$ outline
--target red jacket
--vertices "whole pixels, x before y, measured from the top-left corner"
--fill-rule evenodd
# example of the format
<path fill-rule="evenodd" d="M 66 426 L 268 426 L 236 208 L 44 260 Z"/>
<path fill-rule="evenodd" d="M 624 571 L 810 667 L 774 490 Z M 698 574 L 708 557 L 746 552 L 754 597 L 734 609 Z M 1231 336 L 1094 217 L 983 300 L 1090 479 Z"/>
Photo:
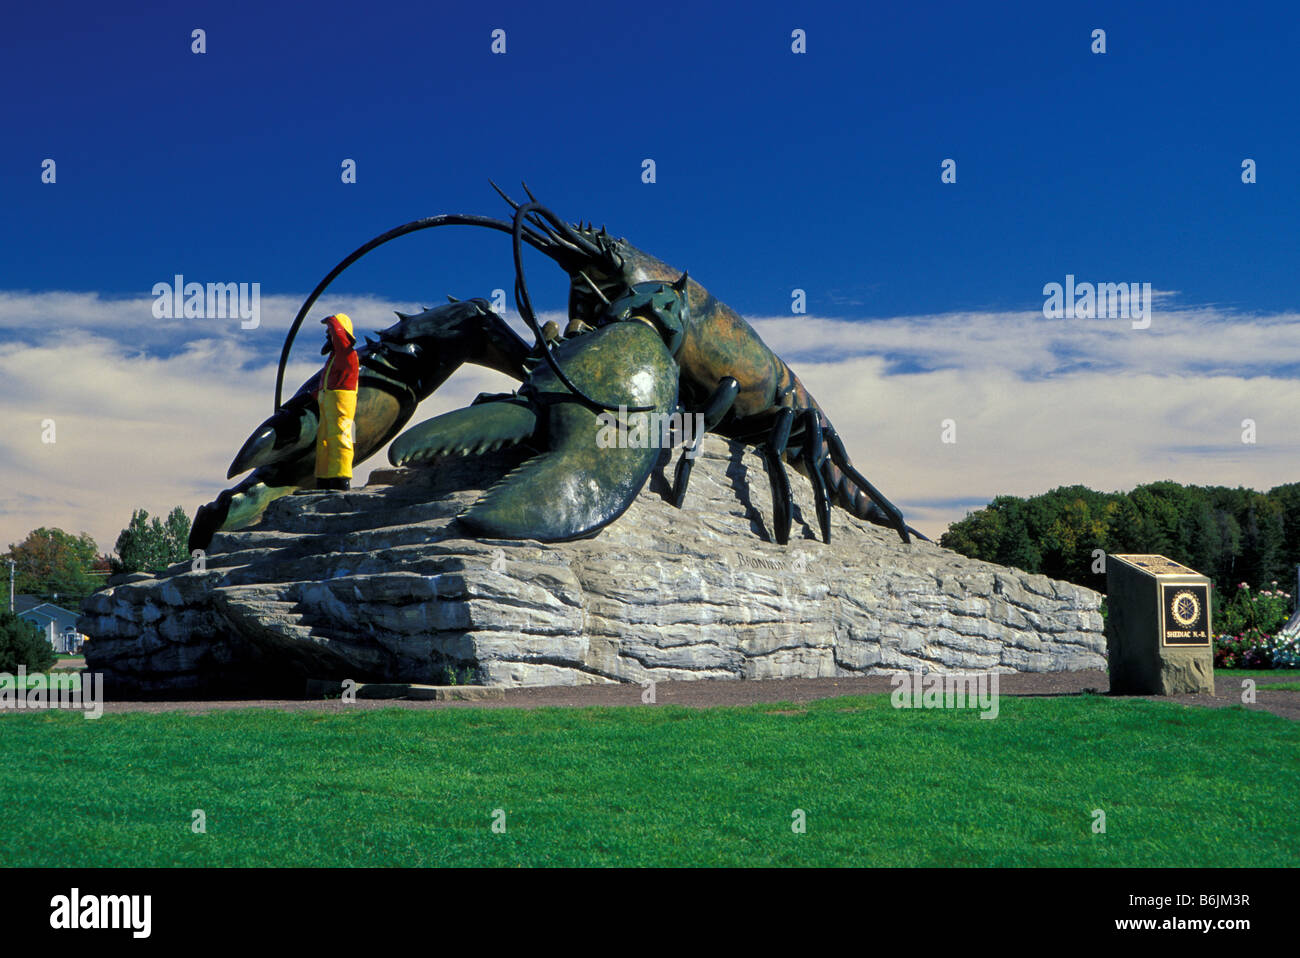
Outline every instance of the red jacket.
<path fill-rule="evenodd" d="M 327 328 L 330 356 L 322 373 L 320 389 L 357 391 L 359 378 L 359 361 L 354 347 L 356 341 L 352 332 L 351 319 L 344 314 L 338 314 L 327 318 L 324 322 Z"/>

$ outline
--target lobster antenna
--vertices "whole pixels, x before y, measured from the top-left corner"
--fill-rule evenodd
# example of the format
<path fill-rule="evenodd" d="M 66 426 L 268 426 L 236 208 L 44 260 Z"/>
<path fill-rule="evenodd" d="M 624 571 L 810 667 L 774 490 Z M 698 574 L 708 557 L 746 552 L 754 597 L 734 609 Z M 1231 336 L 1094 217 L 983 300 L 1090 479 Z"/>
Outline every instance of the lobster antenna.
<path fill-rule="evenodd" d="M 535 336 L 542 355 L 550 369 L 567 389 L 587 405 L 606 411 L 617 412 L 621 407 L 601 402 L 588 396 L 571 381 L 559 366 L 537 321 L 528 292 L 522 262 L 521 230 L 524 217 L 535 209 L 541 211 L 541 215 L 553 222 L 559 218 L 553 213 L 534 200 L 517 208 L 515 212 L 512 236 L 512 243 L 516 274 L 515 292 L 520 314 Z M 629 412 L 644 412 L 652 410 L 653 406 L 623 407 Z"/>
<path fill-rule="evenodd" d="M 526 218 L 529 225 L 541 233 L 540 237 L 537 233 L 531 234 L 540 239 L 544 237 L 547 241 L 568 243 L 549 225 L 540 219 L 536 214 L 530 213 Z M 511 207 L 512 211 L 517 211 L 521 204 L 515 201 L 507 194 L 493 181 L 489 180 L 490 184 L 497 193 Z M 529 190 L 528 194 L 532 202 L 537 202 Z M 523 189 L 528 190 L 525 183 Z"/>
<path fill-rule="evenodd" d="M 440 214 L 411 221 L 377 236 L 355 250 L 336 265 L 318 284 L 303 303 L 288 330 L 278 363 L 274 399 L 276 412 L 282 408 L 283 382 L 287 364 L 294 340 L 308 312 L 334 280 L 353 264 L 373 250 L 395 239 L 420 230 L 449 225 L 479 226 L 522 237 L 534 247 L 560 264 L 559 251 L 596 255 L 599 251 L 584 239 L 575 235 L 559 218 L 538 204 L 548 222 L 542 222 L 535 217 L 531 220 L 545 235 L 521 226 L 517 221 L 513 224 L 491 217 L 466 214 Z M 516 211 L 519 206 L 492 184 Z"/>
<path fill-rule="evenodd" d="M 578 275 L 582 277 L 587 283 L 595 294 L 602 300 L 607 307 L 611 305 L 610 301 L 603 293 L 600 289 L 583 271 L 579 270 Z"/>
<path fill-rule="evenodd" d="M 282 408 L 282 393 L 285 370 L 294 339 L 308 312 L 333 281 L 354 263 L 373 250 L 393 240 L 410 233 L 430 228 L 451 225 L 463 225 L 484 227 L 507 233 L 513 232 L 511 224 L 495 218 L 477 215 L 459 214 L 441 214 L 415 220 L 394 228 L 372 239 L 354 251 L 336 265 L 320 282 L 304 302 L 291 324 L 283 344 L 277 372 L 275 391 L 275 412 Z M 551 256 L 557 244 L 525 230 L 522 235 L 534 247 Z"/>
<path fill-rule="evenodd" d="M 489 182 L 493 189 L 511 206 L 512 210 L 517 210 L 520 204 L 517 203 L 510 197 L 493 181 L 489 179 Z"/>

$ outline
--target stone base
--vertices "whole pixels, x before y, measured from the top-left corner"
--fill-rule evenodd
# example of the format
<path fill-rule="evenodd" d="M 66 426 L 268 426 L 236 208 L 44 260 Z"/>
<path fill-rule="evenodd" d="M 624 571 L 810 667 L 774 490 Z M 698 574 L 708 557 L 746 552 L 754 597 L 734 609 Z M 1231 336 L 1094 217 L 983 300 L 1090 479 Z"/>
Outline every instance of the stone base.
<path fill-rule="evenodd" d="M 1213 695 L 1215 691 L 1212 653 L 1207 653 L 1177 657 L 1166 655 L 1161 662 L 1158 694 L 1164 695 L 1197 694 L 1203 693 Z"/>
<path fill-rule="evenodd" d="M 453 517 L 519 459 L 502 453 L 428 468 L 386 471 L 362 491 L 285 497 L 272 503 L 258 527 L 215 537 L 202 573 L 182 564 L 155 578 L 136 576 L 88 599 L 79 628 L 88 635 L 87 668 L 105 673 L 107 693 L 112 696 L 244 694 L 301 695 L 307 678 L 444 685 L 467 682 L 489 686 L 564 685 L 655 680 L 815 677 L 911 671 L 1056 671 L 1106 668 L 1098 594 L 1082 587 L 963 557 L 925 541 L 903 546 L 896 534 L 833 509 L 831 544 L 819 542 L 810 485 L 793 469 L 794 525 L 789 546 L 773 544 L 769 482 L 761 459 L 742 446 L 709 435 L 697 461 L 683 510 L 667 503 L 666 461 L 626 514 L 591 540 L 558 544 L 468 539 Z M 538 490 L 538 509 L 546 508 L 546 490 Z"/>

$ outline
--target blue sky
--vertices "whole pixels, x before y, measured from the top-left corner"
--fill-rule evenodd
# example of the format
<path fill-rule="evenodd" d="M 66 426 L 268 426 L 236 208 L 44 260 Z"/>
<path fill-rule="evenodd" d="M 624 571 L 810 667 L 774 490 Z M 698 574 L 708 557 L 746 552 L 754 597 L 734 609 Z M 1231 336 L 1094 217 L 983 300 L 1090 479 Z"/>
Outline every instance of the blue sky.
<path fill-rule="evenodd" d="M 125 14 L 88 4 L 9 5 L 0 34 L 0 72 L 5 88 L 0 184 L 5 206 L 0 287 L 137 293 L 177 271 L 196 278 L 249 277 L 270 293 L 302 294 L 352 246 L 398 222 L 439 211 L 501 212 L 487 177 L 514 188 L 522 177 L 565 217 L 599 220 L 693 274 L 746 314 L 786 309 L 792 286 L 810 290 L 810 306 L 834 315 L 884 316 L 965 308 L 1020 308 L 1041 300 L 1041 285 L 1064 274 L 1150 281 L 1192 300 L 1268 311 L 1292 304 L 1300 241 L 1300 126 L 1294 122 L 1300 14 L 1280 4 L 709 4 L 324 4 L 136 4 Z M 409 239 L 351 273 L 344 288 L 416 299 L 500 286 L 509 258 L 498 235 Z M 1260 182 L 1247 188 L 1238 179 L 1242 157 L 1257 159 Z M 57 189 L 39 182 L 40 159 L 57 160 Z M 507 29 L 507 55 L 489 54 L 491 28 Z M 207 30 L 208 53 L 190 54 L 190 29 Z M 1107 29 L 1107 54 L 1089 53 L 1092 28 Z M 808 31 L 808 54 L 790 53 L 792 28 Z M 340 183 L 342 158 L 358 160 L 358 183 Z M 959 182 L 940 184 L 939 163 L 955 158 Z M 658 182 L 640 183 L 642 158 L 656 159 Z"/>
<path fill-rule="evenodd" d="M 564 218 L 596 221 L 690 273 L 753 321 L 813 388 L 871 478 L 932 533 L 991 496 L 1080 481 L 1109 489 L 1161 478 L 1259 486 L 1295 480 L 1298 362 L 1295 303 L 1300 246 L 1300 125 L 1295 123 L 1300 14 L 1285 4 L 612 4 L 553 4 L 135 4 L 125 13 L 86 3 L 10 5 L 0 17 L 0 331 L 16 426 L 1 440 L 21 491 L 0 495 L 0 545 L 41 524 L 90 527 L 106 549 L 134 505 L 193 507 L 223 487 L 224 465 L 271 405 L 276 351 L 299 300 L 347 251 L 397 223 L 439 212 L 503 213 L 488 178 L 515 192 L 521 178 Z M 449 229 L 416 235 L 384 248 L 346 274 L 323 307 L 348 310 L 365 331 L 389 324 L 383 309 L 511 288 L 509 242 L 494 232 Z M 1043 286 L 1070 273 L 1084 281 L 1152 283 L 1163 315 L 1148 337 L 1042 319 Z M 260 282 L 263 325 L 247 333 L 222 320 L 158 323 L 148 312 L 150 288 L 180 273 L 193 282 Z M 123 423 L 139 426 L 156 459 L 167 441 L 190 445 L 168 469 L 137 475 L 106 499 L 74 468 L 124 446 Z M 560 272 L 536 256 L 528 274 L 541 308 L 562 306 Z M 937 447 L 939 416 L 974 420 L 958 449 Z M 35 422 L 54 415 L 69 423 L 57 450 L 37 445 Z M 1086 397 L 1126 394 L 1153 411 L 1148 421 Z M 440 412 L 484 384 L 468 372 L 436 399 Z M 1259 443 L 1243 453 L 1240 421 L 1259 419 Z M 807 290 L 809 316 L 790 317 L 791 289 Z M 294 374 L 311 372 L 315 342 L 300 347 Z M 357 184 L 340 182 L 342 159 L 357 160 Z M 1258 183 L 1241 183 L 1242 159 L 1257 161 Z M 489 52 L 494 28 L 506 29 L 506 55 Z M 957 161 L 957 183 L 939 182 L 943 159 Z M 1106 54 L 1090 53 L 1092 29 L 1106 30 Z M 191 54 L 192 29 L 206 30 L 207 53 Z M 791 53 L 793 29 L 807 31 L 807 54 Z M 41 183 L 43 159 L 57 161 L 57 183 Z M 657 183 L 641 182 L 642 159 L 656 161 Z M 139 394 L 113 413 L 112 389 Z M 188 385 L 197 395 L 190 406 L 168 391 Z"/>

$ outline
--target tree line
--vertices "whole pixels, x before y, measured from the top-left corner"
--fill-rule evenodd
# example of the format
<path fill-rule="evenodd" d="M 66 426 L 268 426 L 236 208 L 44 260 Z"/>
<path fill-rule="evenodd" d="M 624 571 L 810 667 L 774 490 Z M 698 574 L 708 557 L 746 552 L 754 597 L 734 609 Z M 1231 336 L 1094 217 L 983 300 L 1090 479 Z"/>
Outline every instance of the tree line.
<path fill-rule="evenodd" d="M 143 509 L 134 510 L 129 524 L 118 536 L 115 546 L 116 555 L 100 554 L 95 540 L 87 533 L 74 535 L 61 529 L 43 527 L 31 531 L 21 543 L 11 544 L 7 553 L 0 557 L 0 571 L 5 577 L 0 609 L 9 610 L 8 560 L 14 560 L 14 592 L 18 595 L 31 595 L 76 611 L 81 601 L 106 584 L 111 574 L 145 571 L 158 572 L 175 563 L 189 558 L 187 546 L 190 523 L 183 509 L 178 505 L 163 519 L 152 517 Z"/>
<path fill-rule="evenodd" d="M 1097 553 L 1161 553 L 1212 578 L 1221 595 L 1232 596 L 1241 581 L 1262 589 L 1275 580 L 1291 591 L 1300 559 L 1300 483 L 1282 485 L 1265 492 L 1242 488 L 1191 486 L 1163 480 L 1123 492 L 1099 492 L 1077 484 L 1031 497 L 1002 496 L 948 527 L 939 544 L 970 557 L 1015 567 L 1104 591 L 1105 573 L 1098 571 Z M 48 528 L 34 529 L 22 543 L 14 544 L 0 562 L 13 557 L 17 568 L 16 593 L 33 595 L 75 609 L 81 600 L 103 586 L 110 574 L 141 571 L 157 572 L 188 558 L 189 519 L 179 505 L 163 520 L 137 508 L 115 543 L 116 555 L 101 555 L 92 537 Z M 6 582 L 0 607 L 8 609 L 8 590 Z"/>
<path fill-rule="evenodd" d="M 1220 596 L 1232 596 L 1241 582 L 1264 589 L 1274 580 L 1291 592 L 1300 558 L 1300 482 L 1283 485 L 1264 492 L 1243 488 L 1183 485 L 1169 480 L 1142 485 L 1128 492 L 1101 493 L 1081 485 L 1058 488 L 1030 498 L 1002 496 L 950 526 L 939 544 L 971 557 L 1016 567 L 1104 591 L 1106 574 L 1097 571 L 1097 550 L 1109 554 L 1143 553 L 1162 554 L 1211 578 Z"/>

